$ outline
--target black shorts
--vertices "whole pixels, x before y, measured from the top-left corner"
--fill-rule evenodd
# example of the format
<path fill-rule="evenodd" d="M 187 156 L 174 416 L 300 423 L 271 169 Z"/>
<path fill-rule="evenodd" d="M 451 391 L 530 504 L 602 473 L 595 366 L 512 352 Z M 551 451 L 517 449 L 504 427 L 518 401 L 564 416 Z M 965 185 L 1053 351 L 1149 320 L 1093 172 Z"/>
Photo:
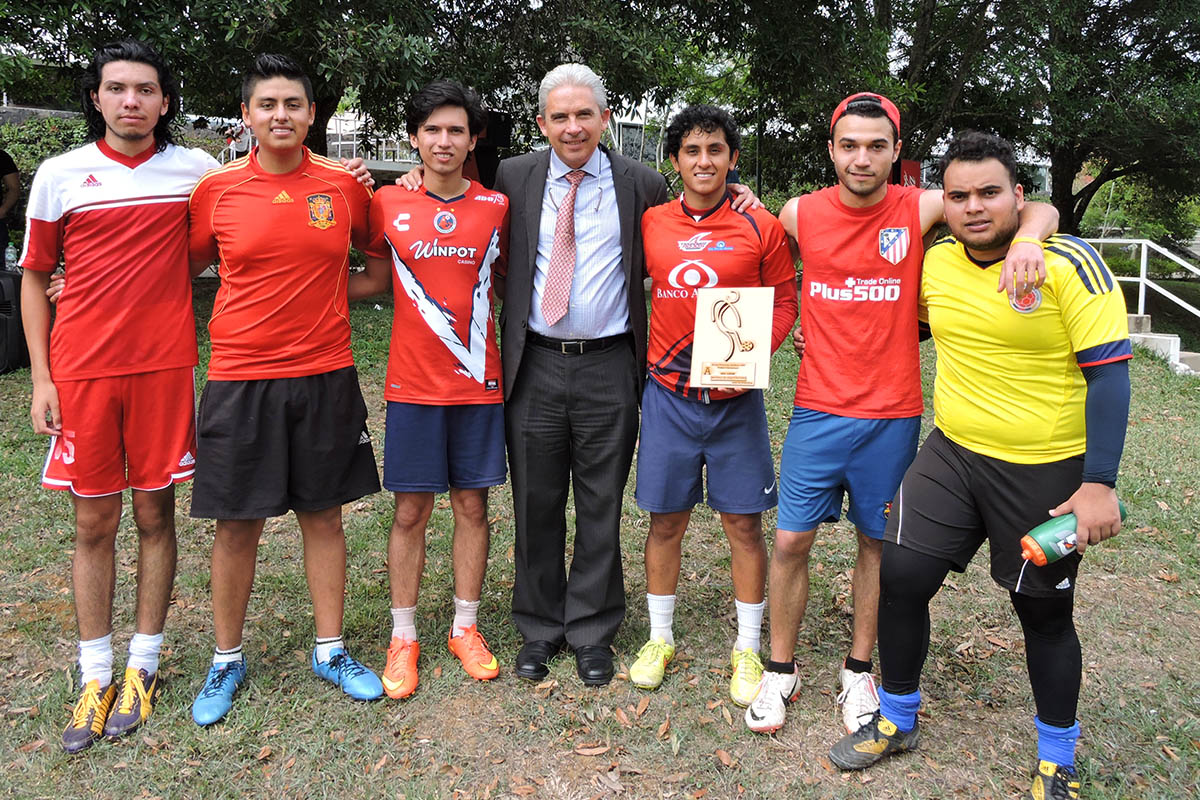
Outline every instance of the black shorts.
<path fill-rule="evenodd" d="M 890 512 L 884 539 L 904 547 L 950 561 L 954 570 L 962 573 L 984 540 L 989 540 L 992 579 L 1009 591 L 1017 591 L 1033 597 L 1058 597 L 1074 591 L 1080 557 L 1077 552 L 1041 568 L 1031 563 L 1025 570 L 1019 540 L 1031 529 L 1049 518 L 1048 511 L 1066 500 L 1079 488 L 1083 469 L 1083 455 L 1045 464 L 1015 464 L 979 454 L 955 444 L 935 427 L 906 472 Z"/>
<path fill-rule="evenodd" d="M 294 378 L 236 381 L 209 381 L 201 397 L 197 430 L 197 459 L 191 511 L 191 517 L 222 519 L 257 519 L 281 515 L 289 511 L 318 511 L 340 505 L 380 490 L 373 448 L 366 427 L 367 410 L 359 387 L 356 369 L 352 366 L 321 374 Z"/>

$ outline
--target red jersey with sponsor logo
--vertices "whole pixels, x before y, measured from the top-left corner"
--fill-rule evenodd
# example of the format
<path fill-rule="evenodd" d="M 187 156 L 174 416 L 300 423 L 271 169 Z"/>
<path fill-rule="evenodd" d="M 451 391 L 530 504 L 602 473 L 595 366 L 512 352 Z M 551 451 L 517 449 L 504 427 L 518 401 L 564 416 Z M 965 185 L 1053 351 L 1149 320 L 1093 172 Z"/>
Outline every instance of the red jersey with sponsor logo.
<path fill-rule="evenodd" d="M 392 270 L 394 313 L 385 391 L 388 401 L 429 405 L 486 404 L 503 402 L 501 368 L 493 318 L 493 271 L 503 275 L 507 247 L 508 199 L 472 180 L 465 193 L 447 200 L 422 190 L 414 193 L 395 186 L 383 187 L 373 198 L 370 209 L 371 248 L 388 252 Z"/>
<path fill-rule="evenodd" d="M 716 207 L 699 213 L 687 207 L 681 197 L 645 211 L 641 220 L 646 269 L 652 281 L 650 326 L 647 358 L 649 376 L 666 388 L 689 399 L 700 400 L 703 393 L 689 384 L 696 309 L 696 289 L 719 286 L 740 287 L 775 286 L 772 332 L 772 352 L 787 337 L 797 316 L 795 270 L 787 243 L 786 234 L 780 222 L 763 208 L 742 212 L 733 211 L 728 195 Z M 709 390 L 710 399 L 724 399 L 741 394 L 739 390 Z"/>
<path fill-rule="evenodd" d="M 800 319 L 806 344 L 797 379 L 795 405 L 842 416 L 864 418 L 901 418 L 921 415 L 923 407 L 919 365 L 917 308 L 923 250 L 919 205 L 922 188 L 889 184 L 884 200 L 868 208 L 852 208 L 842 203 L 834 186 L 800 197 L 797 208 L 797 229 L 802 271 Z"/>
<path fill-rule="evenodd" d="M 209 325 L 212 348 L 209 380 L 251 380 L 316 375 L 352 365 L 347 290 L 349 246 L 383 258 L 383 251 L 369 250 L 368 215 L 371 193 L 339 164 L 305 150 L 301 165 L 287 174 L 271 174 L 259 165 L 256 151 L 202 177 L 189 202 L 191 259 L 220 259 L 220 284 Z"/>
<path fill-rule="evenodd" d="M 187 198 L 200 176 L 217 164 L 207 153 L 168 145 L 161 153 L 152 147 L 132 158 L 116 152 L 102 140 L 45 161 L 36 172 L 28 198 L 26 238 L 20 263 L 27 270 L 50 272 L 62 261 L 69 279 L 59 300 L 50 343 L 50 363 L 53 380 L 62 381 L 107 377 L 194 366 L 197 354 L 187 256 Z"/>

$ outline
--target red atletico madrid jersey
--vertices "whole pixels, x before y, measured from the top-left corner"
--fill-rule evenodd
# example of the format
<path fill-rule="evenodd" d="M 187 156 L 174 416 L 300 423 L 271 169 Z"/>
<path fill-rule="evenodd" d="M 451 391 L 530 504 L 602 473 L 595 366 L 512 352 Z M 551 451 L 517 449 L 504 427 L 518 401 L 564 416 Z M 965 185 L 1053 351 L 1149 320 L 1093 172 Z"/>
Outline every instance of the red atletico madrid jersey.
<path fill-rule="evenodd" d="M 806 347 L 798 372 L 795 405 L 842 416 L 862 418 L 901 418 L 921 415 L 923 409 L 919 365 L 917 308 L 923 250 L 919 203 L 923 189 L 889 184 L 884 200 L 867 208 L 849 207 L 841 202 L 836 185 L 801 197 L 797 206 L 797 231 L 802 270 L 800 319 Z"/>
<path fill-rule="evenodd" d="M 432 405 L 500 404 L 503 400 L 500 360 L 495 331 L 493 309 L 493 273 L 503 274 L 507 249 L 508 199 L 472 180 L 463 194 L 446 200 L 426 191 L 412 192 L 395 186 L 383 187 L 374 197 L 369 214 L 373 248 L 386 252 L 392 267 L 394 313 L 385 392 L 387 401 Z"/>
<path fill-rule="evenodd" d="M 382 258 L 382 252 L 369 249 L 368 214 L 371 192 L 335 161 L 305 151 L 301 164 L 288 174 L 272 174 L 260 167 L 256 151 L 204 176 L 189 199 L 190 249 L 192 260 L 220 258 L 220 284 L 209 325 L 212 348 L 208 377 L 212 380 L 254 380 L 317 375 L 352 365 L 347 288 L 350 245 Z"/>
<path fill-rule="evenodd" d="M 775 350 L 790 331 L 796 317 L 795 270 L 781 223 L 763 208 L 738 213 L 731 208 L 731 198 L 727 195 L 716 207 L 699 213 L 687 207 L 681 197 L 645 211 L 641 221 L 647 274 L 651 279 L 651 312 L 647 358 L 649 375 L 668 390 L 697 401 L 703 394 L 689 384 L 696 309 L 696 289 L 711 287 L 775 287 L 771 350 Z M 711 399 L 723 399 L 742 393 L 738 390 L 712 390 L 708 393 Z"/>

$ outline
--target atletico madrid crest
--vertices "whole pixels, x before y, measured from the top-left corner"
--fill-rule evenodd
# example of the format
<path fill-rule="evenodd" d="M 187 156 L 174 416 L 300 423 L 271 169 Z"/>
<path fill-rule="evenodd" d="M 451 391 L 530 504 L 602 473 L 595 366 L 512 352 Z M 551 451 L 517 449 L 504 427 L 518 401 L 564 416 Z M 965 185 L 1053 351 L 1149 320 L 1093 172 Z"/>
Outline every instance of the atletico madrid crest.
<path fill-rule="evenodd" d="M 910 243 L 909 229 L 906 227 L 886 228 L 879 231 L 879 252 L 882 257 L 893 265 L 897 265 L 907 256 Z"/>
<path fill-rule="evenodd" d="M 313 194 L 306 197 L 310 219 L 309 225 L 321 230 L 325 230 L 335 225 L 334 210 L 331 196 L 326 194 Z"/>

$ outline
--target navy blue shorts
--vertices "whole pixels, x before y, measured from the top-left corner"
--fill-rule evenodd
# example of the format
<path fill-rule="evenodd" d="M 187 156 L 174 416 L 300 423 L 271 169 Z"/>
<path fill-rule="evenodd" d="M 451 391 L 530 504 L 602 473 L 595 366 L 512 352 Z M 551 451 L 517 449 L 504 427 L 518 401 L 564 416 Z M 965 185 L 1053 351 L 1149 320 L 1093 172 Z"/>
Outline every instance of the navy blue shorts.
<path fill-rule="evenodd" d="M 716 511 L 737 514 L 755 514 L 774 507 L 778 500 L 775 474 L 761 390 L 750 391 L 736 397 L 707 404 L 683 399 L 649 378 L 643 393 L 641 431 L 638 452 L 636 502 L 642 509 L 662 514 L 689 510 L 704 499 L 703 482 L 706 470 L 708 504 Z"/>
<path fill-rule="evenodd" d="M 847 518 L 864 534 L 876 539 L 883 538 L 889 508 L 906 470 L 916 454 L 920 428 L 920 417 L 889 419 L 865 419 L 845 417 L 795 406 L 783 450 L 780 469 L 780 498 L 777 528 L 799 532 L 813 530 L 820 522 L 836 522 L 840 517 L 844 494 L 849 494 L 850 502 Z"/>
<path fill-rule="evenodd" d="M 503 406 L 498 403 L 474 405 L 423 405 L 388 401 L 387 405 L 384 454 L 384 489 L 395 492 L 446 492 L 451 487 L 460 489 L 481 488 L 504 484 L 506 474 Z"/>

